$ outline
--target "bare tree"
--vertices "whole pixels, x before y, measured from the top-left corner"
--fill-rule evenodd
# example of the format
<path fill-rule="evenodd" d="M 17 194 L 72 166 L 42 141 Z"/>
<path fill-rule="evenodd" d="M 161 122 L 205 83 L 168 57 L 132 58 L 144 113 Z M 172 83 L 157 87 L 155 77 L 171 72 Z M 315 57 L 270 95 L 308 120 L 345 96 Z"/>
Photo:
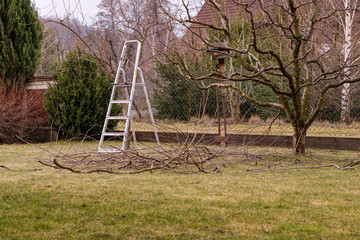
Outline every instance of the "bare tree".
<path fill-rule="evenodd" d="M 231 22 L 222 0 L 207 0 L 218 20 L 217 23 L 211 24 L 198 20 L 190 15 L 187 4 L 183 1 L 183 7 L 188 14 L 184 17 L 167 14 L 188 30 L 190 38 L 184 38 L 177 46 L 172 48 L 171 54 L 163 53 L 164 57 L 173 64 L 177 64 L 182 74 L 192 81 L 196 82 L 200 88 L 205 89 L 212 87 L 230 88 L 237 91 L 250 102 L 265 107 L 278 109 L 285 112 L 288 121 L 292 123 L 294 153 L 305 153 L 306 147 L 306 133 L 316 118 L 323 105 L 329 90 L 360 81 L 359 77 L 346 74 L 359 66 L 353 61 L 338 62 L 333 60 L 338 58 L 338 52 L 333 43 L 333 31 L 326 26 L 337 11 L 331 9 L 326 11 L 322 8 L 323 2 L 319 0 L 270 0 L 234 1 L 243 12 L 251 27 L 251 41 L 244 45 L 236 40 L 238 39 L 236 33 L 231 31 Z M 190 49 L 198 54 L 191 54 L 192 59 L 203 55 L 209 47 L 216 49 L 232 58 L 244 71 L 223 72 L 213 71 L 201 76 L 190 70 L 191 59 L 184 49 Z M 231 82 L 254 82 L 268 88 L 277 95 L 277 102 L 262 102 L 248 94 L 240 87 L 236 86 Z M 220 48 L 209 40 L 207 33 L 211 30 L 225 35 L 225 44 Z M 214 81 L 207 85 L 202 84 L 206 78 Z M 313 102 L 309 99 L 316 94 Z M 353 55 L 352 60 L 360 56 Z"/>
<path fill-rule="evenodd" d="M 41 19 L 44 31 L 44 37 L 42 41 L 42 53 L 39 66 L 36 75 L 50 75 L 57 65 L 59 65 L 62 63 L 67 52 L 77 46 L 78 42 L 76 35 L 74 33 L 58 24 L 54 23 L 55 19 L 47 18 L 49 19 Z M 76 26 L 81 26 L 78 20 L 69 18 L 65 18 L 62 22 L 68 26 L 71 26 L 71 28 L 79 28 Z M 78 30 L 77 32 L 82 32 Z"/>
<path fill-rule="evenodd" d="M 330 3 L 333 9 L 336 10 L 336 15 L 334 15 L 334 20 L 336 24 L 340 27 L 339 32 L 340 39 L 339 43 L 339 49 L 343 55 L 342 62 L 352 64 L 358 63 L 359 58 L 352 58 L 358 54 L 356 52 L 359 46 L 358 43 L 360 33 L 359 28 L 356 24 L 359 18 L 358 14 L 359 8 L 357 0 L 345 0 L 337 1 L 329 0 Z M 354 88 L 354 84 L 348 83 L 344 83 L 341 88 L 341 121 L 347 124 L 351 124 L 350 113 L 350 103 L 351 93 Z M 344 78 L 348 78 L 355 75 L 355 76 L 359 74 L 359 71 L 345 67 L 344 70 Z"/>
<path fill-rule="evenodd" d="M 153 69 L 153 61 L 151 61 L 155 55 L 155 48 L 161 48 L 164 46 L 159 46 L 159 42 L 167 42 L 166 38 L 170 38 L 171 36 L 168 26 L 169 18 L 161 11 L 159 11 L 158 4 L 160 3 L 167 8 L 171 3 L 166 0 L 148 0 L 144 1 L 138 0 L 129 1 L 121 0 L 102 0 L 98 6 L 100 10 L 96 17 L 96 21 L 91 25 L 87 24 L 83 21 L 76 20 L 73 16 L 73 12 L 69 11 L 65 16 L 56 16 L 50 19 L 45 20 L 46 24 L 55 28 L 62 28 L 63 30 L 76 38 L 76 43 L 86 49 L 88 53 L 94 57 L 110 76 L 114 76 L 123 44 L 126 40 L 133 39 L 139 40 L 143 46 L 142 54 L 143 54 L 141 65 L 145 74 Z M 56 39 L 61 39 L 57 35 Z"/>

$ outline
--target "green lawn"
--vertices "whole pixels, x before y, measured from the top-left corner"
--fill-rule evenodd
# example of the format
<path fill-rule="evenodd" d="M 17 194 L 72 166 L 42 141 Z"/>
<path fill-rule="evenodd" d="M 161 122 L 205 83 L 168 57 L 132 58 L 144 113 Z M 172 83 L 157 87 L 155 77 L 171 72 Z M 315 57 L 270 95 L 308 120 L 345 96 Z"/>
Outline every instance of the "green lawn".
<path fill-rule="evenodd" d="M 0 167 L 0 239 L 195 239 L 360 239 L 360 170 L 345 171 L 334 168 L 313 169 L 271 172 L 247 172 L 246 168 L 260 168 L 253 161 L 250 166 L 243 163 L 238 163 L 221 169 L 220 173 L 209 174 L 181 175 L 159 172 L 134 175 L 86 174 L 82 175 L 45 167 L 37 163 L 38 157 L 49 157 L 47 153 L 36 146 L 49 147 L 51 143 L 34 146 L 28 145 L 0 145 L 0 165 L 7 165 L 13 172 Z M 330 159 L 342 166 L 351 159 L 359 159 L 359 153 L 311 150 L 311 156 L 328 163 Z M 311 159 L 309 154 L 307 157 L 294 157 L 300 161 L 296 166 L 309 166 Z M 89 142 L 84 145 L 89 149 L 95 149 L 98 143 Z M 290 154 L 291 150 L 281 149 L 282 153 Z M 27 171 L 34 168 L 42 168 L 42 171 Z M 259 147 L 248 151 L 260 151 Z M 238 157 L 233 157 L 231 161 L 236 161 Z"/>

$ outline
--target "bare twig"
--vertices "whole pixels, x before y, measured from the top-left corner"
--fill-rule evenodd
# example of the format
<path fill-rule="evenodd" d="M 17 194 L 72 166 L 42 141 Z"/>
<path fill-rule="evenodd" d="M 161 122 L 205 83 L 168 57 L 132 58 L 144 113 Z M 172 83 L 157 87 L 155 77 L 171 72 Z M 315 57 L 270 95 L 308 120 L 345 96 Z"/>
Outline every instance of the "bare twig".
<path fill-rule="evenodd" d="M 356 165 L 360 164 L 360 160 L 354 162 L 352 162 L 344 166 L 345 167 L 352 167 Z"/>
<path fill-rule="evenodd" d="M 3 165 L 0 165 L 0 168 L 3 168 L 7 170 L 11 171 L 13 170 Z"/>
<path fill-rule="evenodd" d="M 6 166 L 2 165 L 0 165 L 0 168 L 3 168 L 10 171 L 40 171 L 43 170 L 38 168 L 30 169 L 17 169 L 19 170 L 12 169 Z"/>

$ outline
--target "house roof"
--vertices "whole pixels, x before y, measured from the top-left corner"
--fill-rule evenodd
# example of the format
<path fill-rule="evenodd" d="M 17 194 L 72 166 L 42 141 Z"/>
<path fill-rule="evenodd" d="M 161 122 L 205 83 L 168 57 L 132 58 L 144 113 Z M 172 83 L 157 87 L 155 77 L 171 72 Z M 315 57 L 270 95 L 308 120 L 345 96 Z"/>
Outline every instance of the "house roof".
<path fill-rule="evenodd" d="M 214 10 L 211 6 L 207 0 L 204 4 L 198 13 L 196 17 L 196 20 L 202 22 L 211 23 L 215 21 L 216 19 L 216 14 Z M 239 9 L 239 7 L 235 4 L 233 0 L 223 0 L 223 4 L 225 9 L 226 14 L 230 17 L 232 17 Z"/>
<path fill-rule="evenodd" d="M 223 10 L 227 16 L 230 20 L 237 14 L 239 13 L 241 9 L 244 9 L 244 4 L 249 4 L 249 10 L 253 12 L 254 16 L 256 16 L 259 14 L 260 10 L 258 2 L 253 0 L 218 0 L 223 7 Z M 205 0 L 205 1 L 199 12 L 196 14 L 195 20 L 202 23 L 212 24 L 216 24 L 217 21 L 219 21 L 218 14 L 214 8 L 209 1 L 210 0 Z M 192 37 L 192 31 L 196 32 L 200 32 L 205 27 L 200 24 L 192 23 L 189 28 L 185 33 L 182 39 L 188 42 Z M 264 1 L 270 1 L 266 0 Z"/>
<path fill-rule="evenodd" d="M 198 13 L 196 17 L 196 20 L 202 22 L 208 23 L 210 24 L 217 20 L 217 14 L 213 7 L 210 4 L 208 0 L 204 0 L 206 1 Z M 242 7 L 242 6 L 238 4 L 250 4 L 254 2 L 253 0 L 220 0 L 221 3 L 227 16 L 231 19 L 235 14 L 239 13 L 239 11 Z M 255 3 L 251 6 L 250 10 L 258 12 L 259 11 L 257 7 L 254 5 L 259 5 Z"/>

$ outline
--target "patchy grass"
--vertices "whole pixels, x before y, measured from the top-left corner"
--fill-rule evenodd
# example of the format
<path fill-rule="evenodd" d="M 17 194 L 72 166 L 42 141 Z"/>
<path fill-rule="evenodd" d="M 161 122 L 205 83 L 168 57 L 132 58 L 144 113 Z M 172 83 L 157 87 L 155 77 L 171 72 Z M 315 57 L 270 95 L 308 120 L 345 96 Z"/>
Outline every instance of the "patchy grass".
<path fill-rule="evenodd" d="M 360 122 L 354 122 L 350 125 L 340 123 L 320 122 L 315 122 L 309 129 L 307 132 L 307 136 L 329 137 L 341 137 L 360 138 Z M 189 122 L 157 121 L 157 127 L 159 132 L 187 132 L 192 133 L 196 132 L 201 133 L 218 133 L 218 126 L 216 121 L 212 119 L 207 119 L 199 124 L 195 119 Z M 269 122 L 259 121 L 255 122 L 255 121 L 239 123 L 234 123 L 228 120 L 227 129 L 227 134 L 259 134 L 261 135 L 267 132 L 269 127 Z M 276 121 L 272 126 L 268 134 L 271 135 L 283 135 L 292 136 L 293 132 L 291 124 L 280 121 Z M 135 129 L 138 131 L 153 131 L 153 127 L 150 123 L 135 121 Z M 223 131 L 223 126 L 221 123 L 221 131 Z M 119 130 L 123 127 L 119 125 Z"/>
<path fill-rule="evenodd" d="M 221 169 L 219 174 L 178 175 L 158 172 L 135 175 L 117 175 L 101 174 L 81 175 L 44 167 L 35 162 L 38 157 L 51 157 L 37 146 L 49 147 L 53 144 L 32 145 L 0 145 L 0 165 L 4 165 L 15 170 L 9 171 L 0 167 L 0 239 L 356 239 L 360 238 L 360 171 L 343 171 L 335 168 L 311 169 L 294 171 L 264 172 L 251 173 L 246 171 L 248 165 L 238 163 Z M 334 159 L 340 165 L 355 157 L 359 158 L 358 153 L 313 150 L 311 156 L 324 161 Z M 300 165 L 312 160 L 309 154 L 307 157 L 296 156 Z M 96 149 L 98 143 L 89 142 L 84 145 L 89 149 Z M 266 149 L 255 148 L 249 151 L 266 153 Z M 281 154 L 290 154 L 290 150 L 281 149 Z M 28 171 L 34 168 L 42 168 L 42 171 Z M 256 162 L 251 162 L 251 168 L 255 167 Z M 233 157 L 231 161 L 236 161 L 238 157 Z"/>

